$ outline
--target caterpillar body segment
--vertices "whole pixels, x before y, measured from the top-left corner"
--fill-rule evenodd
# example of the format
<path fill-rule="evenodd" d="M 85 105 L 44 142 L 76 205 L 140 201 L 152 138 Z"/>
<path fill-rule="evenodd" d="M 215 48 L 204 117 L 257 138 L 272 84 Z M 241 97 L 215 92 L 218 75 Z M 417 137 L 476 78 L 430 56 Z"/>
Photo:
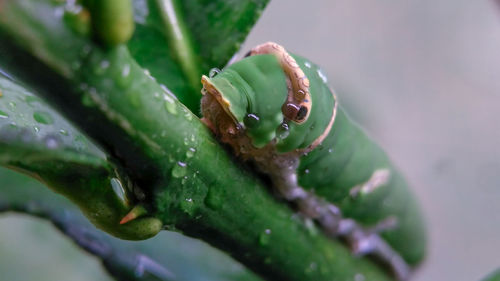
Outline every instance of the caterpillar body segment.
<path fill-rule="evenodd" d="M 416 264 L 422 258 L 425 239 L 421 217 L 404 181 L 399 173 L 392 165 L 383 151 L 354 123 L 349 119 L 338 103 L 336 97 L 327 85 L 326 77 L 318 66 L 299 56 L 287 53 L 285 48 L 271 42 L 259 46 L 252 50 L 246 58 L 229 66 L 214 77 L 202 77 L 203 90 L 202 109 L 205 122 L 222 142 L 229 144 L 236 155 L 243 160 L 253 162 L 259 171 L 269 176 L 278 195 L 293 203 L 299 212 L 318 223 L 327 235 L 344 240 L 356 255 L 371 255 L 387 266 L 398 280 L 407 280 L 410 274 L 410 264 Z M 307 114 L 299 114 L 301 106 L 307 108 Z M 408 245 L 408 241 L 412 241 L 415 245 Z M 292 107 L 299 108 L 293 112 Z"/>

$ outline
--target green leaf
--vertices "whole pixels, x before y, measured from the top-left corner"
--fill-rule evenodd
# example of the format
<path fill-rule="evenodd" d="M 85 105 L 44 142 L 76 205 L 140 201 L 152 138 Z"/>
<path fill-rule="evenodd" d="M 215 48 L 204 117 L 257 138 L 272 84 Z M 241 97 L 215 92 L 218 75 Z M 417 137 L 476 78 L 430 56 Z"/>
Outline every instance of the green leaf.
<path fill-rule="evenodd" d="M 0 76 L 0 163 L 21 168 L 25 168 L 30 171 L 30 161 L 61 161 L 69 163 L 89 164 L 97 166 L 101 165 L 107 170 L 106 155 L 59 114 L 45 103 L 42 99 L 25 89 L 9 78 Z M 67 169 L 75 169 L 68 165 Z M 26 157 L 20 157 L 21 152 Z"/>
<path fill-rule="evenodd" d="M 198 115 L 201 95 L 200 91 L 201 87 L 200 78 L 203 73 L 207 74 L 211 68 L 222 68 L 239 48 L 241 44 L 267 4 L 268 0 L 211 1 L 195 0 L 186 1 L 166 0 L 134 0 L 136 28 L 133 38 L 129 41 L 128 46 L 132 55 L 143 68 L 147 69 L 158 82 L 167 86 L 185 106 Z"/>
<path fill-rule="evenodd" d="M 129 195 L 132 191 L 132 187 L 127 185 L 128 181 L 119 171 L 118 167 L 108 162 L 106 155 L 42 100 L 14 82 L 4 77 L 0 77 L 0 112 L 3 116 L 0 120 L 0 165 L 23 172 L 45 183 L 53 190 L 66 196 L 81 208 L 85 215 L 97 226 L 124 239 L 142 239 L 150 237 L 156 234 L 161 226 L 155 219 L 142 219 L 131 224 L 122 225 L 118 224 L 121 218 L 126 215 L 133 203 Z M 138 231 L 137 226 L 143 228 Z"/>
<path fill-rule="evenodd" d="M 172 232 L 164 232 L 153 239 L 142 242 L 133 242 L 116 239 L 94 228 L 88 222 L 68 200 L 51 192 L 32 179 L 0 167 L 0 177 L 2 184 L 0 188 L 0 212 L 12 211 L 40 217 L 49 221 L 66 236 L 71 239 L 84 250 L 99 259 L 109 274 L 120 280 L 259 280 L 258 278 L 222 253 L 199 241 L 194 240 Z M 38 238 L 38 243 L 46 243 L 43 236 Z M 25 251 L 29 249 L 17 249 L 17 251 Z"/>
<path fill-rule="evenodd" d="M 500 268 L 496 270 L 488 275 L 488 276 L 481 280 L 484 281 L 500 281 Z"/>

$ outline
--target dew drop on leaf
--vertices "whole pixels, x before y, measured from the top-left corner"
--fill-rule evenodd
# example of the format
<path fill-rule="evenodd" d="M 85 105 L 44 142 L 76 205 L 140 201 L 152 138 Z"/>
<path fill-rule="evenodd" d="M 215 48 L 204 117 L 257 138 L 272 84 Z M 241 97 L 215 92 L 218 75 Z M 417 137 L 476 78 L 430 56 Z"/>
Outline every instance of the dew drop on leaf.
<path fill-rule="evenodd" d="M 60 140 L 56 136 L 48 135 L 50 136 L 46 136 L 44 139 L 45 146 L 49 149 L 54 149 L 58 148 L 60 144 Z"/>
<path fill-rule="evenodd" d="M 196 149 L 192 147 L 190 148 L 186 151 L 186 157 L 190 158 L 194 156 L 194 154 L 196 151 Z"/>
<path fill-rule="evenodd" d="M 271 230 L 270 229 L 266 229 L 265 231 L 260 234 L 259 239 L 259 241 L 260 245 L 265 246 L 263 245 L 268 245 L 270 241 Z"/>
<path fill-rule="evenodd" d="M 172 176 L 175 178 L 179 178 L 183 177 L 186 173 L 187 171 L 187 167 L 186 169 L 187 164 L 183 162 L 179 161 L 177 163 L 172 170 Z"/>
<path fill-rule="evenodd" d="M 165 103 L 165 107 L 167 111 L 171 114 L 176 115 L 177 113 L 177 111 L 175 103 L 173 101 L 171 102 L 170 100 L 166 100 Z"/>
<path fill-rule="evenodd" d="M 186 199 L 181 201 L 180 204 L 180 206 L 183 211 L 191 216 L 194 214 L 194 202 L 192 198 L 186 198 Z"/>
<path fill-rule="evenodd" d="M 354 276 L 354 280 L 357 281 L 365 281 L 365 276 L 363 274 L 359 273 L 358 273 Z"/>
<path fill-rule="evenodd" d="M 33 117 L 38 123 L 43 124 L 49 125 L 53 123 L 53 120 L 50 114 L 46 112 L 38 111 L 36 111 L 33 115 Z"/>
<path fill-rule="evenodd" d="M 5 119 L 9 117 L 9 115 L 5 112 L 0 110 L 0 119 Z"/>

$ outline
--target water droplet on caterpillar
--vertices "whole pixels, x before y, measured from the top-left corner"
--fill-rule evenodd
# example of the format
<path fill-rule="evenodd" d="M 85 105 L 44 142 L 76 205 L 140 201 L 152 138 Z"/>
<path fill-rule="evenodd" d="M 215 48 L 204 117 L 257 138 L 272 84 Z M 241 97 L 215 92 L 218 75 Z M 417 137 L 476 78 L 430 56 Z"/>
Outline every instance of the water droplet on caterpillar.
<path fill-rule="evenodd" d="M 317 73 L 324 83 L 327 83 L 328 80 L 326 76 L 322 71 L 323 70 L 319 69 L 318 68 Z"/>
<path fill-rule="evenodd" d="M 252 114 L 247 114 L 244 118 L 244 122 L 245 126 L 249 128 L 253 128 L 257 126 L 259 123 L 260 119 L 257 115 L 250 113 Z"/>
<path fill-rule="evenodd" d="M 282 140 L 288 137 L 290 133 L 289 131 L 289 127 L 287 123 L 283 123 L 278 127 L 277 131 L 277 135 L 278 139 Z"/>
<path fill-rule="evenodd" d="M 213 68 L 211 69 L 210 69 L 209 73 L 209 77 L 212 78 L 214 77 L 221 72 L 221 70 L 217 68 Z"/>

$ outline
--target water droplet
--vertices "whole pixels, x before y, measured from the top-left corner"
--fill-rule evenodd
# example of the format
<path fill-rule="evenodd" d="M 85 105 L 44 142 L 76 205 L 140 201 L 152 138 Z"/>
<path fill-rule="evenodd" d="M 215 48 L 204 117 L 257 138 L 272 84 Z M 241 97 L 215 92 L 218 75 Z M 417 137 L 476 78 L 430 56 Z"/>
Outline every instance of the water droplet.
<path fill-rule="evenodd" d="M 290 133 L 289 131 L 289 127 L 287 123 L 283 123 L 278 127 L 277 132 L 278 138 L 283 140 L 284 139 L 288 137 Z"/>
<path fill-rule="evenodd" d="M 12 101 L 11 101 L 7 104 L 12 108 L 10 109 L 15 109 L 16 107 L 16 103 Z"/>
<path fill-rule="evenodd" d="M 101 68 L 106 69 L 110 66 L 110 62 L 106 60 L 102 60 L 104 61 L 101 61 L 100 66 Z"/>
<path fill-rule="evenodd" d="M 175 178 L 179 178 L 183 177 L 186 173 L 187 171 L 187 167 L 186 169 L 187 164 L 183 162 L 179 161 L 177 163 L 172 170 L 172 176 Z"/>
<path fill-rule="evenodd" d="M 48 149 L 54 149 L 58 148 L 60 144 L 60 140 L 56 136 L 50 135 L 49 135 L 44 138 L 44 140 L 45 144 Z"/>
<path fill-rule="evenodd" d="M 78 149 L 83 149 L 83 150 L 88 148 L 88 144 L 85 137 L 82 135 L 76 135 L 74 139 L 74 144 L 77 148 Z"/>
<path fill-rule="evenodd" d="M 209 73 L 209 77 L 212 78 L 214 77 L 221 72 L 221 70 L 217 68 L 213 68 L 211 69 L 210 69 Z"/>
<path fill-rule="evenodd" d="M 128 200 L 126 196 L 126 192 L 121 181 L 117 178 L 111 178 L 110 182 L 112 189 L 117 196 L 118 196 L 121 201 L 127 205 L 128 205 Z"/>
<path fill-rule="evenodd" d="M 165 102 L 165 107 L 168 112 L 174 115 L 178 114 L 177 113 L 177 111 L 176 104 L 174 102 L 167 99 Z"/>
<path fill-rule="evenodd" d="M 186 151 L 186 156 L 189 158 L 193 157 L 195 152 L 196 152 L 196 149 L 192 147 L 190 148 Z"/>
<path fill-rule="evenodd" d="M 88 56 L 92 50 L 92 46 L 89 44 L 87 44 L 82 47 L 80 55 L 84 58 Z"/>
<path fill-rule="evenodd" d="M 181 181 L 181 184 L 184 185 L 187 181 L 188 177 L 186 176 L 184 176 Z"/>
<path fill-rule="evenodd" d="M 318 69 L 317 72 L 319 76 L 325 84 L 326 83 L 327 83 L 328 80 L 326 76 L 322 71 L 321 69 Z"/>
<path fill-rule="evenodd" d="M 126 77 L 129 76 L 130 72 L 130 66 L 131 65 L 127 64 L 123 67 L 121 74 L 122 77 Z"/>
<path fill-rule="evenodd" d="M 5 112 L 0 110 L 0 119 L 5 119 L 9 117 L 9 115 Z"/>
<path fill-rule="evenodd" d="M 34 130 L 37 134 L 40 130 L 41 129 L 37 126 L 34 126 Z"/>
<path fill-rule="evenodd" d="M 307 68 L 311 68 L 311 63 L 306 61 L 304 64 Z"/>
<path fill-rule="evenodd" d="M 41 124 L 45 124 L 48 125 L 53 123 L 53 121 L 52 116 L 48 113 L 46 112 L 36 111 L 33 115 L 34 120 Z"/>
<path fill-rule="evenodd" d="M 189 121 L 193 120 L 192 119 L 192 114 L 186 107 L 182 106 L 180 107 L 184 114 L 184 117 Z"/>
<path fill-rule="evenodd" d="M 328 153 L 332 153 L 333 151 L 333 149 L 331 147 L 329 150 L 328 148 Z"/>
<path fill-rule="evenodd" d="M 301 101 L 305 99 L 306 97 L 306 93 L 302 90 L 298 90 L 295 94 L 295 99 L 299 101 Z"/>
<path fill-rule="evenodd" d="M 31 107 L 33 103 L 38 102 L 41 100 L 38 97 L 34 96 L 26 96 L 25 99 L 26 103 L 28 103 Z"/>
<path fill-rule="evenodd" d="M 354 280 L 357 281 L 365 281 L 365 276 L 363 274 L 359 273 L 357 273 L 356 275 L 355 273 Z"/>
<path fill-rule="evenodd" d="M 191 216 L 194 215 L 195 207 L 194 202 L 192 198 L 186 198 L 186 199 L 180 202 L 180 206 L 182 210 Z"/>
<path fill-rule="evenodd" d="M 57 18 L 61 18 L 63 16 L 64 12 L 64 7 L 58 7 L 54 9 L 53 12 L 55 17 Z"/>
<path fill-rule="evenodd" d="M 246 127 L 251 128 L 255 128 L 259 123 L 260 119 L 257 115 L 250 113 L 252 114 L 247 114 L 244 118 L 244 123 Z"/>
<path fill-rule="evenodd" d="M 59 131 L 59 132 L 61 135 L 68 136 L 69 134 L 66 130 L 62 129 L 60 130 Z"/>
<path fill-rule="evenodd" d="M 305 169 L 304 172 L 305 174 L 309 174 L 310 170 L 309 169 Z"/>
<path fill-rule="evenodd" d="M 271 230 L 269 229 L 265 229 L 263 233 L 260 234 L 259 238 L 259 242 L 261 245 L 265 245 L 269 244 L 270 240 Z"/>
<path fill-rule="evenodd" d="M 306 268 L 305 272 L 306 274 L 310 274 L 317 270 L 318 267 L 316 262 L 311 262 L 307 268 Z"/>
<path fill-rule="evenodd" d="M 82 97 L 82 104 L 85 106 L 90 107 L 95 105 L 95 103 L 92 98 L 90 94 L 89 93 L 85 93 Z"/>
<path fill-rule="evenodd" d="M 93 70 L 96 75 L 102 75 L 104 74 L 106 70 L 110 65 L 109 61 L 105 60 L 103 60 L 96 66 L 95 66 Z"/>
<path fill-rule="evenodd" d="M 165 92 L 167 96 L 165 97 L 166 101 L 168 97 L 169 98 L 173 101 L 172 102 L 177 99 L 175 95 L 171 92 L 169 88 L 162 84 L 160 86 L 164 92 Z"/>

